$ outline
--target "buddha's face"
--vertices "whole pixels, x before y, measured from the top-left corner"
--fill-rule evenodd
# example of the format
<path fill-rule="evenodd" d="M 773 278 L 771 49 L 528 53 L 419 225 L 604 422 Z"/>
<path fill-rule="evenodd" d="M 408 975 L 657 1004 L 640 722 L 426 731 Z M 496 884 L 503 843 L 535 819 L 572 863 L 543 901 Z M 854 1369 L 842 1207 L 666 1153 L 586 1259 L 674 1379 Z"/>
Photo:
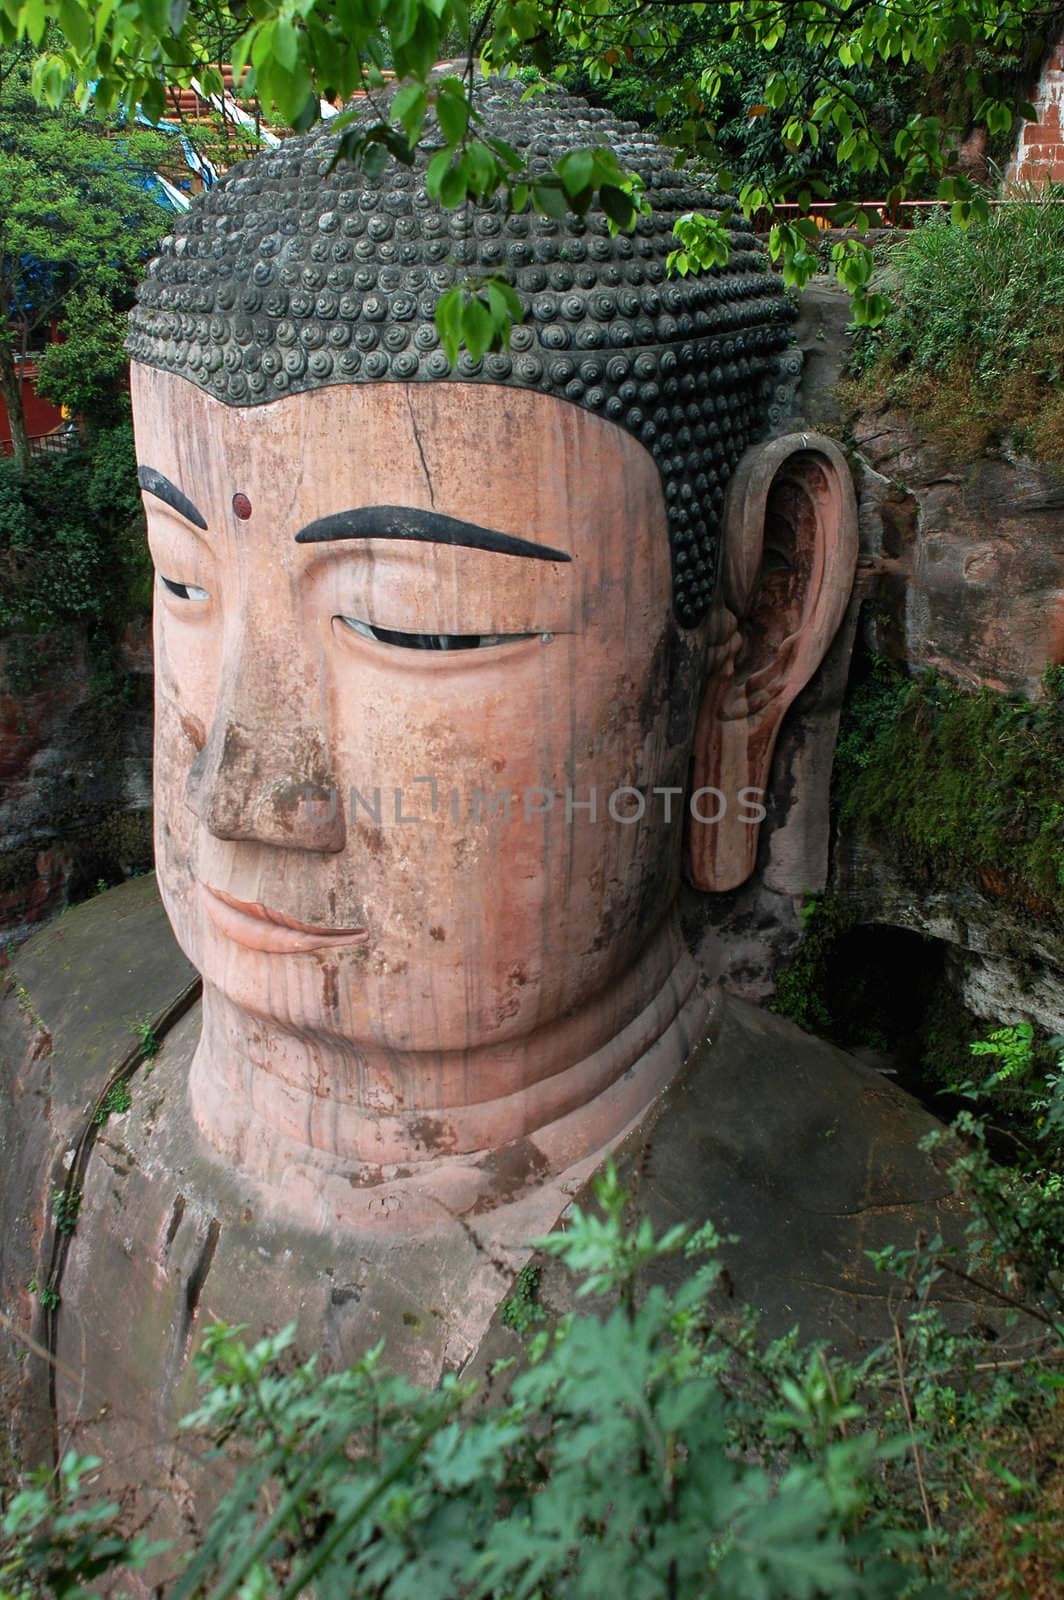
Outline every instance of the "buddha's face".
<path fill-rule="evenodd" d="M 162 893 L 183 950 L 235 1005 L 303 1036 L 327 1036 L 402 1052 L 467 1050 L 515 1039 L 574 1012 L 629 968 L 675 898 L 685 806 L 651 791 L 685 785 L 697 686 L 692 648 L 673 627 L 666 515 L 659 476 L 648 451 L 616 426 L 547 395 L 462 383 L 333 386 L 254 408 L 226 407 L 181 378 L 135 365 L 133 380 L 138 449 L 155 571 L 157 859 Z"/>

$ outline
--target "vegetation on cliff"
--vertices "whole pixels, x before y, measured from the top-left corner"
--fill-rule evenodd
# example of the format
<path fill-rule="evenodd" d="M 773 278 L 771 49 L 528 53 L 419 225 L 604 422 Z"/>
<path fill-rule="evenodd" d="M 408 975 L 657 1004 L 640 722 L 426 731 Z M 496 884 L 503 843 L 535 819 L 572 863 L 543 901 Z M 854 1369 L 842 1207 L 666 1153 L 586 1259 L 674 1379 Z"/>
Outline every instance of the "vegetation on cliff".
<path fill-rule="evenodd" d="M 946 215 L 937 215 L 889 245 L 877 286 L 891 300 L 891 310 L 881 326 L 858 335 L 853 363 L 856 376 L 848 398 L 863 410 L 889 403 L 906 410 L 933 440 L 956 457 L 971 459 L 990 447 L 1006 446 L 1040 460 L 1064 466 L 1064 186 L 1046 183 L 994 209 L 988 218 L 960 229 Z"/>
<path fill-rule="evenodd" d="M 1064 668 L 1047 669 L 1043 697 L 1037 701 L 1002 696 L 987 688 L 971 693 L 932 673 L 912 680 L 882 661 L 851 691 L 838 744 L 833 779 L 838 815 L 885 846 L 916 887 L 955 887 L 978 882 L 1036 918 L 1064 922 Z"/>
<path fill-rule="evenodd" d="M 913 679 L 884 659 L 876 659 L 851 688 L 844 711 L 833 771 L 833 807 L 852 848 L 873 848 L 920 902 L 933 892 L 969 904 L 969 915 L 979 917 L 972 892 L 1006 909 L 1019 926 L 1064 928 L 1064 671 L 1050 667 L 1038 702 L 1006 697 L 988 689 L 970 692 L 931 672 Z M 859 907 L 850 899 L 831 892 L 808 903 L 803 942 L 778 981 L 774 1006 L 796 1022 L 845 1046 L 890 1049 L 908 1062 L 910 1089 L 929 1097 L 977 1074 L 968 1051 L 986 1027 L 964 1007 L 942 959 L 944 948 L 904 930 L 860 927 Z M 1035 1041 L 1032 1073 L 1019 1097 L 1008 1095 L 1010 1118 L 1019 1132 L 1034 1129 L 1045 1071 L 1056 1066 L 1056 1054 L 1043 1039 Z"/>
<path fill-rule="evenodd" d="M 41 805 L 30 835 L 0 854 L 0 893 L 17 910 L 38 878 L 41 852 L 58 851 L 63 861 L 64 899 L 75 900 L 152 865 L 151 812 L 130 808 L 120 788 L 121 754 L 127 747 L 129 724 L 149 726 L 148 679 L 129 670 L 123 648 L 130 623 L 144 630 L 150 613 L 153 575 L 145 537 L 130 421 L 97 428 L 92 437 L 64 453 L 35 456 L 24 474 L 13 460 L 0 458 L 0 639 L 2 643 L 4 711 L 15 739 L 34 728 L 41 707 L 54 692 L 78 696 L 75 725 L 67 736 L 67 760 L 74 763 L 82 750 L 88 758 L 83 788 L 63 780 L 57 796 L 55 773 L 40 772 L 33 787 Z M 100 768 L 98 781 L 87 776 L 92 763 Z"/>
<path fill-rule="evenodd" d="M 151 566 L 146 548 L 131 426 L 128 420 L 98 431 L 91 444 L 62 453 L 37 456 L 24 474 L 11 458 L 0 458 L 0 634 L 36 635 L 65 630 L 73 623 L 82 623 L 104 648 L 125 622 L 150 610 Z M 30 691 L 36 647 L 25 647 L 25 671 L 16 673 L 13 689 Z"/>

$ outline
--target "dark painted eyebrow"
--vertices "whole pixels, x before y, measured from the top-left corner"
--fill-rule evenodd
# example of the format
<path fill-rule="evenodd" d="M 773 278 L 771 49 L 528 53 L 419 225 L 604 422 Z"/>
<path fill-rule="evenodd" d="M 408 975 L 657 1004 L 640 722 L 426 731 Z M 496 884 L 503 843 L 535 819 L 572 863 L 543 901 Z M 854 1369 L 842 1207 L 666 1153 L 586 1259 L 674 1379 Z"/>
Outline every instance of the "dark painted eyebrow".
<path fill-rule="evenodd" d="M 375 538 L 437 543 L 554 562 L 570 562 L 572 558 L 565 552 L 485 528 L 435 512 L 415 508 L 391 506 L 372 506 L 338 512 L 315 521 L 303 528 L 294 538 L 297 543 L 305 544 L 338 540 Z"/>
<path fill-rule="evenodd" d="M 148 466 L 140 465 L 137 470 L 137 480 L 143 490 L 166 503 L 195 526 L 203 530 L 207 530 L 207 522 L 197 508 L 186 495 L 157 470 Z"/>

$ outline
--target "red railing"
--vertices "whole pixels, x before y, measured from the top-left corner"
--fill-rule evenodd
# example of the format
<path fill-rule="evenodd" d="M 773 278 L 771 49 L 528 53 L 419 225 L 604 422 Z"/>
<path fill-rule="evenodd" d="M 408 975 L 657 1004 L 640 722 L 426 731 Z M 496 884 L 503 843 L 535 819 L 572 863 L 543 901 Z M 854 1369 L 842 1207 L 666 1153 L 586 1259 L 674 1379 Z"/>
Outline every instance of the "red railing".
<path fill-rule="evenodd" d="M 924 218 L 934 213 L 948 213 L 952 202 L 948 200 L 930 199 L 926 200 L 906 200 L 889 205 L 886 201 L 876 200 L 856 202 L 858 209 L 865 213 L 872 228 L 911 228 Z M 773 222 L 792 221 L 801 215 L 811 216 L 821 228 L 843 227 L 852 228 L 854 224 L 834 224 L 830 215 L 838 201 L 815 202 L 804 210 L 795 203 L 780 203 L 771 214 L 766 210 L 755 213 L 750 223 L 755 232 L 767 232 Z M 1005 206 L 1017 203 L 1019 197 L 986 197 L 991 207 Z M 1062 200 L 1055 198 L 1045 203 L 1060 204 Z"/>

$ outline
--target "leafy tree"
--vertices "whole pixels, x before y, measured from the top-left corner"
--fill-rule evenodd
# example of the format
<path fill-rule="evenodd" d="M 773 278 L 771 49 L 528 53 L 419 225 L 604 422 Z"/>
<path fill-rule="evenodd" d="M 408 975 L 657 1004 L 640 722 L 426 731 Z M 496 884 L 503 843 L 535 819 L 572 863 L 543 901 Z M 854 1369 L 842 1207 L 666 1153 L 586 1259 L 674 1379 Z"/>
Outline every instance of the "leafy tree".
<path fill-rule="evenodd" d="M 143 614 L 150 604 L 150 564 L 144 540 L 131 425 L 127 421 L 97 431 L 90 448 L 35 457 L 24 474 L 11 459 L 0 459 L 0 634 L 39 635 L 79 625 L 87 630 L 99 662 L 109 659 L 111 640 L 131 615 Z"/>
<path fill-rule="evenodd" d="M 949 172 L 955 117 L 1007 133 L 1016 111 L 1016 87 L 986 64 L 1025 55 L 1056 25 L 1060 11 L 1042 0 L 899 0 L 887 7 L 870 0 L 655 1 L 619 7 L 605 0 L 413 0 L 171 0 L 131 0 L 99 7 L 87 0 L 1 0 L 0 40 L 28 39 L 39 51 L 33 76 L 37 93 L 56 107 L 74 92 L 84 104 L 92 93 L 101 111 L 141 103 L 153 115 L 163 111 L 166 86 L 198 79 L 209 93 L 222 90 L 219 53 L 223 47 L 267 113 L 301 130 L 317 120 L 323 100 L 342 104 L 357 89 L 375 98 L 393 69 L 403 86 L 375 123 L 354 127 L 344 112 L 333 123 L 345 132 L 343 155 L 379 170 L 389 157 L 408 164 L 427 118 L 433 114 L 445 143 L 429 167 L 428 186 L 446 207 L 488 203 L 501 193 L 511 207 L 583 212 L 596 202 L 618 227 L 631 227 L 648 201 L 603 149 L 563 156 L 550 175 L 531 180 L 522 156 L 485 133 L 477 117 L 474 57 L 501 72 L 528 68 L 563 76 L 577 69 L 601 89 L 638 67 L 659 117 L 684 108 L 674 134 L 681 152 L 720 164 L 712 120 L 736 73 L 735 51 L 751 53 L 763 66 L 759 99 L 745 111 L 775 117 L 786 146 L 804 158 L 778 174 L 743 182 L 739 199 L 747 215 L 793 196 L 805 212 L 814 200 L 871 174 L 889 185 L 888 201 L 933 188 L 964 222 L 986 209 L 967 177 Z M 880 118 L 861 85 L 881 67 L 911 69 L 926 78 L 958 51 L 966 60 L 964 111 L 913 112 L 896 127 Z M 451 351 L 461 339 L 474 355 L 505 337 L 516 306 L 502 279 L 449 289 L 440 306 L 441 331 Z M 816 269 L 815 222 L 807 215 L 774 226 L 768 244 L 789 282 L 800 284 Z M 871 287 L 871 258 L 858 239 L 837 248 L 834 268 L 852 293 L 858 321 L 879 321 L 886 303 Z M 684 227 L 673 265 L 679 272 L 700 271 L 727 257 L 726 219 L 697 218 Z M 460 72 L 431 76 L 437 59 L 458 54 L 471 64 Z M 834 220 L 868 226 L 854 200 L 843 198 Z M 50 24 L 61 24 L 68 42 L 57 49 L 47 39 Z M 677 53 L 693 28 L 698 40 L 697 57 Z"/>
<path fill-rule="evenodd" d="M 126 403 L 120 386 L 129 366 L 125 346 L 127 327 L 126 317 L 97 286 L 92 285 L 71 294 L 65 303 L 62 324 L 63 339 L 48 345 L 41 358 L 36 388 L 39 395 L 76 413 L 92 434 L 101 424 L 118 422 Z"/>
<path fill-rule="evenodd" d="M 768 70 L 815 71 L 818 56 L 798 32 L 790 31 L 770 55 L 742 40 L 725 43 L 704 40 L 704 20 L 690 11 L 667 65 L 677 79 L 698 75 L 715 65 L 727 67 L 718 96 L 699 133 L 705 149 L 729 187 L 784 182 L 787 193 L 834 166 L 842 136 L 836 127 L 822 130 L 819 143 L 795 145 L 783 135 L 790 109 L 775 110 L 765 103 L 765 81 Z M 853 174 L 844 180 L 853 198 L 880 199 L 901 174 L 893 148 L 894 138 L 915 111 L 926 108 L 929 79 L 914 63 L 876 61 L 870 66 L 851 70 L 852 94 L 882 138 L 888 168 Z M 575 52 L 570 52 L 574 85 L 591 99 L 605 104 L 617 114 L 649 128 L 667 143 L 678 144 L 692 133 L 692 110 L 683 99 L 660 90 L 666 62 L 634 60 L 605 84 L 594 83 Z"/>
<path fill-rule="evenodd" d="M 69 356 L 52 358 L 51 396 L 76 403 L 84 399 L 86 382 L 95 394 L 116 374 L 114 310 L 129 302 L 132 286 L 165 227 L 165 215 L 141 185 L 167 143 L 157 135 L 108 128 L 97 117 L 68 110 L 47 113 L 34 102 L 15 75 L 0 92 L 0 390 L 10 418 L 16 463 L 21 473 L 28 470 L 30 457 L 16 357 L 23 358 L 53 321 L 67 319 L 76 346 Z M 87 359 L 104 361 L 99 373 L 75 370 Z"/>

